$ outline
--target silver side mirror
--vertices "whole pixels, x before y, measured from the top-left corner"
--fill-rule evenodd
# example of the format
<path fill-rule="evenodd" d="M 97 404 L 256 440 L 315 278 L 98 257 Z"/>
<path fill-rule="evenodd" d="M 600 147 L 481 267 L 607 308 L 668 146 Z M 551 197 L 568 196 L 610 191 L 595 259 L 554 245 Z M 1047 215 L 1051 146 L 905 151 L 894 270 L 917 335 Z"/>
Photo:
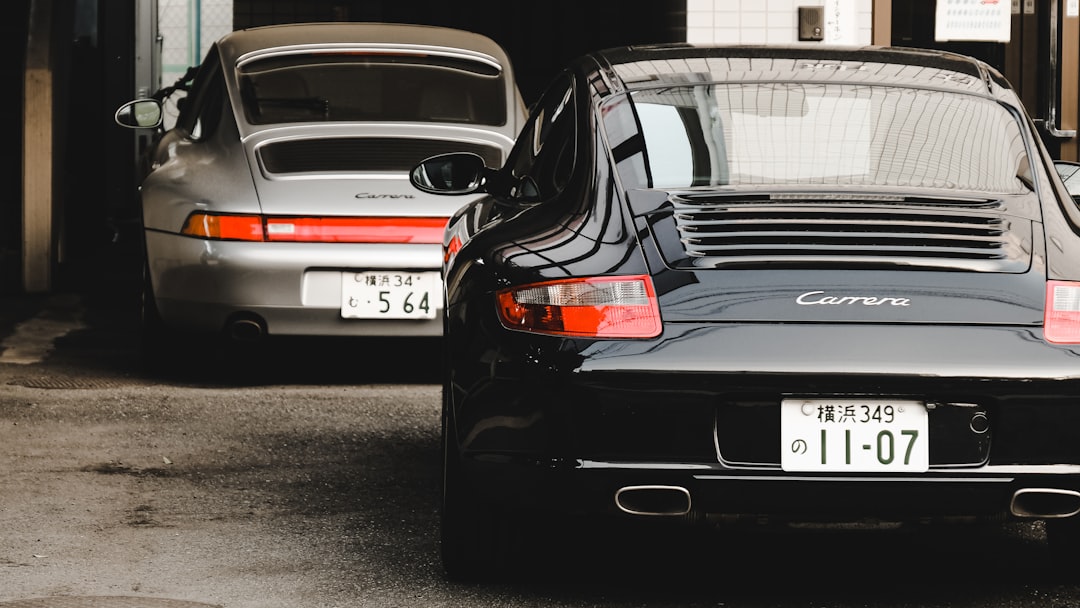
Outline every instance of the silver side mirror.
<path fill-rule="evenodd" d="M 116 111 L 114 119 L 118 125 L 130 128 L 156 128 L 162 124 L 163 116 L 162 105 L 158 100 L 146 98 L 134 100 L 124 104 Z"/>

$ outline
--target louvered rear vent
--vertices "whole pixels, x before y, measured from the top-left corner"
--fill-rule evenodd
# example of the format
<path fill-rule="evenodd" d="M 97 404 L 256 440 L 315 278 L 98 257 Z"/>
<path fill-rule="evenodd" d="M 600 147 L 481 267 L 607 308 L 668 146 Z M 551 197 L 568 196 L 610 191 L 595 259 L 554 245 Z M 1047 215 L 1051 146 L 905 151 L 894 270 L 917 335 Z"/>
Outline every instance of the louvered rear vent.
<path fill-rule="evenodd" d="M 710 267 L 774 264 L 798 266 L 817 265 L 862 267 L 895 265 L 1020 273 L 1028 267 L 1028 256 L 1017 244 L 1030 240 L 1030 223 L 1018 227 L 993 209 L 1001 205 L 996 201 L 966 202 L 954 205 L 930 201 L 819 201 L 765 200 L 727 201 L 719 204 L 672 197 L 672 217 L 686 257 L 675 266 Z M 670 247 L 664 247 L 667 258 L 671 252 Z"/>
<path fill-rule="evenodd" d="M 495 146 L 444 140 L 399 138 L 326 138 L 322 139 L 291 140 L 272 143 L 262 146 L 259 150 L 259 155 L 264 171 L 269 174 L 367 172 L 407 172 L 424 159 L 439 154 L 454 152 L 472 152 L 482 156 L 489 167 L 498 167 L 502 161 L 502 150 Z"/>

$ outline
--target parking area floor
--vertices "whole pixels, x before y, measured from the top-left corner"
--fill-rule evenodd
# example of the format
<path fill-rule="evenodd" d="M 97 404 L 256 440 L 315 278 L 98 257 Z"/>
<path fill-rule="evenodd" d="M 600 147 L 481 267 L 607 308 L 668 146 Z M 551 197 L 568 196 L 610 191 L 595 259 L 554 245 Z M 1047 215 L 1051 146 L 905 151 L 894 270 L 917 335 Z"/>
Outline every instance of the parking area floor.
<path fill-rule="evenodd" d="M 1042 608 L 1080 603 L 1080 586 L 1051 577 L 1042 528 L 1030 524 L 951 531 L 876 532 L 860 530 L 750 535 L 614 527 L 593 529 L 524 580 L 462 586 L 444 578 L 438 556 L 440 378 L 436 345 L 305 342 L 284 344 L 258 351 L 243 375 L 149 374 L 140 365 L 138 345 L 138 280 L 130 264 L 88 271 L 76 287 L 44 295 L 0 295 L 0 531 L 0 608 L 286 608 L 422 606 L 515 607 L 706 607 L 779 608 L 805 606 L 897 608 L 915 606 Z"/>

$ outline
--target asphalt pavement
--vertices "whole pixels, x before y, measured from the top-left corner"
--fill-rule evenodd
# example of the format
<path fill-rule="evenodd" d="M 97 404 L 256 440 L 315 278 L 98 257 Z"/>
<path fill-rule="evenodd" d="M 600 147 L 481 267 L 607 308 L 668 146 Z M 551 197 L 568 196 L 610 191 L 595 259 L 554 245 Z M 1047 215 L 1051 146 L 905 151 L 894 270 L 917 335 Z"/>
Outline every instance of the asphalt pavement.
<path fill-rule="evenodd" d="M 951 531 L 801 531 L 794 534 L 674 534 L 668 529 L 596 528 L 536 577 L 520 582 L 462 587 L 444 579 L 438 562 L 439 402 L 438 346 L 306 343 L 290 342 L 255 352 L 250 375 L 223 374 L 209 378 L 186 372 L 158 378 L 143 369 L 139 356 L 139 259 L 120 247 L 104 249 L 64 268 L 58 288 L 49 294 L 0 293 L 0 530 L 0 606 L 7 608 L 128 608 L 396 606 L 683 608 L 907 607 L 1051 608 L 1080 605 L 1080 586 L 1050 577 L 1042 530 L 1029 524 Z"/>

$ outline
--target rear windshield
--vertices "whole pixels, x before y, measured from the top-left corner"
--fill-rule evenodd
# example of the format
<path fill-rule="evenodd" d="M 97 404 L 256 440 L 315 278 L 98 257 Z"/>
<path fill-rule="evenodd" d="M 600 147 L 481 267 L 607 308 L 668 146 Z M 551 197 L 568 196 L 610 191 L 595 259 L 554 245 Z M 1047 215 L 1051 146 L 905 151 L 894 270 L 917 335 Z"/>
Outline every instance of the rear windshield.
<path fill-rule="evenodd" d="M 1029 164 L 1021 130 L 1013 114 L 995 101 L 972 95 L 923 89 L 853 84 L 757 83 L 700 85 L 636 91 L 614 99 L 604 109 L 604 123 L 625 187 L 670 188 L 724 185 L 778 185 L 875 186 L 952 189 L 996 193 L 1027 193 Z"/>
<path fill-rule="evenodd" d="M 496 126 L 505 124 L 507 112 L 503 74 L 496 66 L 466 59 L 427 55 L 380 53 L 324 53 L 293 54 L 264 59 L 244 64 L 240 69 L 240 85 L 245 117 L 250 124 L 334 121 L 373 121 L 448 122 Z"/>

